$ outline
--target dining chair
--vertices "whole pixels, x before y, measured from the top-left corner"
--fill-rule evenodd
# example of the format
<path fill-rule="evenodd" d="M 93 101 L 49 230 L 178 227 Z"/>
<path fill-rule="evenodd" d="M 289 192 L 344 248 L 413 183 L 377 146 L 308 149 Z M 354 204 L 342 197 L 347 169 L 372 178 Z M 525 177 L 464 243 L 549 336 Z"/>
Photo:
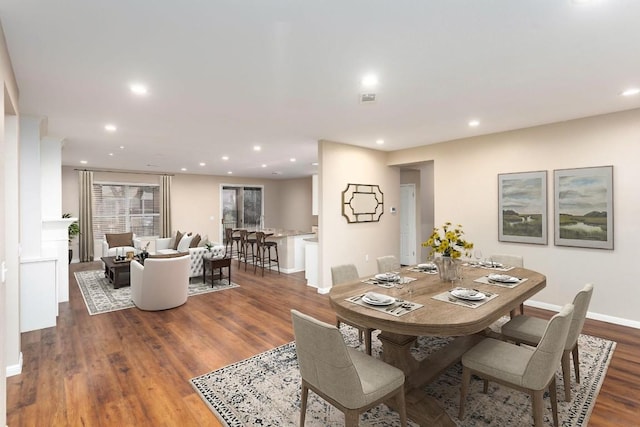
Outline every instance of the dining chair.
<path fill-rule="evenodd" d="M 379 257 L 378 256 L 377 261 L 378 273 L 384 273 L 388 272 L 397 271 L 401 268 L 401 264 L 395 256 L 391 255 Z"/>
<path fill-rule="evenodd" d="M 490 261 L 502 264 L 505 266 L 520 267 L 524 267 L 523 256 L 519 255 L 507 254 L 494 254 L 490 256 Z M 519 307 L 520 315 L 524 314 L 524 305 L 522 302 Z M 513 318 L 515 313 L 513 311 L 510 316 Z"/>
<path fill-rule="evenodd" d="M 333 286 L 336 286 L 345 283 L 357 281 L 360 277 L 357 268 L 354 264 L 345 264 L 343 265 L 334 266 L 331 268 L 332 282 Z M 344 319 L 344 318 L 336 314 L 336 327 L 340 329 L 340 324 L 343 323 L 358 329 L 359 333 L 359 340 L 362 344 L 364 337 L 365 348 L 365 352 L 370 355 L 372 350 L 372 333 L 375 330 L 367 326 L 358 324 L 352 321 Z"/>
<path fill-rule="evenodd" d="M 576 295 L 573 300 L 574 312 L 561 360 L 561 364 L 563 375 L 565 401 L 571 401 L 571 380 L 570 359 L 573 355 L 574 372 L 577 383 L 580 383 L 578 338 L 582 330 L 592 295 L 593 291 L 593 284 L 586 284 Z M 547 321 L 540 318 L 522 315 L 515 317 L 502 326 L 502 335 L 508 339 L 514 341 L 518 344 L 522 343 L 535 346 L 539 343 L 546 327 Z"/>
<path fill-rule="evenodd" d="M 308 391 L 312 391 L 345 414 L 345 426 L 358 426 L 361 413 L 385 401 L 393 399 L 400 417 L 401 425 L 405 427 L 407 422 L 404 389 L 405 376 L 403 372 L 397 368 L 354 349 L 347 347 L 339 330 L 334 326 L 320 321 L 296 310 L 291 310 L 297 355 L 301 377 L 301 393 L 300 426 L 304 426 L 305 422 Z"/>
<path fill-rule="evenodd" d="M 476 375 L 484 380 L 484 392 L 488 392 L 488 382 L 493 381 L 520 391 L 528 392 L 532 398 L 532 410 L 535 427 L 543 426 L 543 398 L 545 389 L 549 390 L 554 425 L 558 426 L 556 382 L 556 367 L 560 361 L 569 330 L 574 308 L 572 304 L 566 304 L 547 324 L 538 346 L 534 348 L 520 346 L 491 338 L 485 338 L 473 347 L 462 356 L 463 371 L 460 398 L 459 419 L 464 420 L 464 405 L 472 374 Z"/>

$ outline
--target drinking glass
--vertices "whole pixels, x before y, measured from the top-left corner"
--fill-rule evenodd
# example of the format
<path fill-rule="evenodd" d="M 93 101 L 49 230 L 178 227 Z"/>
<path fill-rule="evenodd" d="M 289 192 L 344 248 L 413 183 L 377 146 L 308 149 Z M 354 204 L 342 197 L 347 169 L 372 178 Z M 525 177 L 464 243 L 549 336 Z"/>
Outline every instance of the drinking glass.
<path fill-rule="evenodd" d="M 480 249 L 476 249 L 475 251 L 474 249 L 474 258 L 476 259 L 476 263 L 477 265 L 481 265 L 482 261 L 482 252 Z"/>

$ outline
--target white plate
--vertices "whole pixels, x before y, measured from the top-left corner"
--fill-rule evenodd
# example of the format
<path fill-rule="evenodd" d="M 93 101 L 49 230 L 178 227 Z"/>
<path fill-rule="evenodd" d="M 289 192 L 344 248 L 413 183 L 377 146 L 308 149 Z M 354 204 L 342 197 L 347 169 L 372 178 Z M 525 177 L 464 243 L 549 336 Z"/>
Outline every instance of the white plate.
<path fill-rule="evenodd" d="M 393 273 L 381 273 L 374 275 L 375 279 L 385 281 L 396 281 L 400 278 L 397 274 Z"/>
<path fill-rule="evenodd" d="M 437 266 L 435 264 L 431 263 L 426 263 L 422 264 L 419 264 L 416 266 L 420 269 L 429 270 L 433 270 L 437 269 Z"/>
<path fill-rule="evenodd" d="M 370 292 L 363 295 L 362 300 L 366 303 L 371 305 L 382 306 L 390 305 L 395 302 L 395 298 L 382 294 Z"/>
<path fill-rule="evenodd" d="M 500 274 L 490 274 L 487 276 L 489 280 L 504 283 L 517 283 L 521 280 L 516 277 Z"/>
<path fill-rule="evenodd" d="M 451 291 L 452 295 L 458 298 L 468 300 L 476 301 L 484 299 L 487 296 L 483 293 L 470 289 L 455 289 Z"/>
<path fill-rule="evenodd" d="M 485 267 L 494 268 L 504 268 L 504 266 L 503 264 L 498 262 L 487 261 L 485 262 L 481 262 L 481 265 Z"/>

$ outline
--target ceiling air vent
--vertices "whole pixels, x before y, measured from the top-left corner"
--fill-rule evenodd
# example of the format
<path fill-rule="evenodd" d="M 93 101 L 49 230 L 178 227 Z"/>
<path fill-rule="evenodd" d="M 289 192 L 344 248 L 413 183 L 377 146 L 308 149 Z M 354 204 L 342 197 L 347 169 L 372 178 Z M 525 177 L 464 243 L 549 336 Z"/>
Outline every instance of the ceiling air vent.
<path fill-rule="evenodd" d="M 376 101 L 376 94 L 374 93 L 362 93 L 364 94 L 360 94 L 360 103 L 364 104 L 375 103 Z"/>

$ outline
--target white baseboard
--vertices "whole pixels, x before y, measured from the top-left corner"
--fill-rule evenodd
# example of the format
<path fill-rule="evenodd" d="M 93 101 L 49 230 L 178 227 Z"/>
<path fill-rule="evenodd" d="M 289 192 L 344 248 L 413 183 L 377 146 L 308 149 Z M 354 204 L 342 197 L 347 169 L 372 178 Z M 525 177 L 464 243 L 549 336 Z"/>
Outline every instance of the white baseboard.
<path fill-rule="evenodd" d="M 629 327 L 640 329 L 640 322 L 622 318 L 610 316 L 592 312 L 587 312 L 586 318 Z M 562 306 L 528 300 L 525 305 L 533 307 L 552 311 L 559 312 Z"/>
<path fill-rule="evenodd" d="M 14 365 L 7 366 L 6 369 L 6 377 L 14 376 L 17 375 L 21 374 L 22 370 L 23 362 L 23 358 L 22 351 L 21 353 L 20 351 L 19 356 L 18 364 Z"/>

